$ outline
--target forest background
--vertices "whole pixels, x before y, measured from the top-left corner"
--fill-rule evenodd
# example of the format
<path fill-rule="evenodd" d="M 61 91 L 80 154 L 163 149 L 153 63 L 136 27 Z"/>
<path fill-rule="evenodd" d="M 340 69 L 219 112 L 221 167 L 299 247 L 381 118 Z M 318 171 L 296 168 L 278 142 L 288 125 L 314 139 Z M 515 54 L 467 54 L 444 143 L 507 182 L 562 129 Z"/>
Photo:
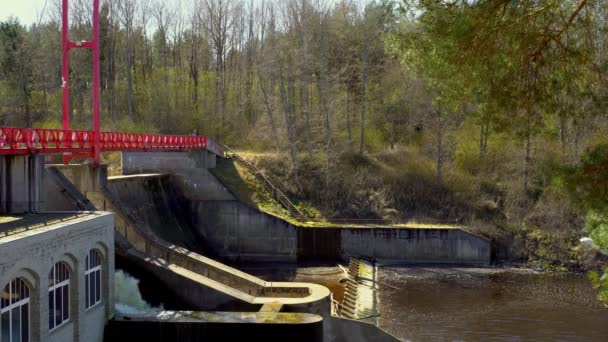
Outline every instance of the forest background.
<path fill-rule="evenodd" d="M 496 241 L 498 258 L 528 261 L 547 269 L 577 269 L 589 265 L 577 239 L 588 234 L 599 248 L 608 249 L 608 3 L 600 0 L 403 0 L 399 1 L 251 0 L 185 0 L 169 2 L 161 0 L 101 0 L 101 66 L 102 130 L 188 134 L 196 129 L 233 148 L 250 152 L 250 158 L 283 187 L 292 199 L 320 218 L 374 218 L 401 221 L 413 220 L 464 224 Z M 48 0 L 38 20 L 26 26 L 13 17 L 0 23 L 0 126 L 60 128 L 61 116 L 61 23 L 60 0 Z M 91 53 L 78 49 L 70 53 L 71 127 L 91 129 Z M 70 1 L 71 40 L 90 39 L 92 8 L 88 0 Z M 600 286 L 599 273 L 593 279 Z"/>

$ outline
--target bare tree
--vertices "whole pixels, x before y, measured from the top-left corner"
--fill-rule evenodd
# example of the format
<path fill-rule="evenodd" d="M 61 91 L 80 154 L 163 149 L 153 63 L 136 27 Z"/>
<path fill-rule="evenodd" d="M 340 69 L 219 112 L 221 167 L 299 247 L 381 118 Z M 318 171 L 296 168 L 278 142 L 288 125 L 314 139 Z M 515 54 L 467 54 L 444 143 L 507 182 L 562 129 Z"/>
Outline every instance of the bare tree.
<path fill-rule="evenodd" d="M 277 42 L 276 21 L 275 14 L 271 6 L 269 26 L 269 36 L 268 38 L 271 42 L 271 50 L 274 55 L 274 58 L 278 72 L 279 90 L 280 99 L 285 117 L 285 122 L 287 130 L 289 152 L 291 158 L 294 175 L 294 180 L 299 190 L 301 186 L 298 169 L 299 165 L 297 150 L 295 106 L 294 102 L 295 92 L 295 74 L 293 69 L 287 70 L 287 76 L 285 76 L 285 65 L 292 65 L 293 61 L 290 51 L 286 51 L 281 55 Z M 287 85 L 285 79 L 287 77 Z M 284 62 L 283 58 L 287 59 Z"/>
<path fill-rule="evenodd" d="M 181 47 L 180 43 L 182 39 L 182 35 L 184 30 L 184 21 L 183 10 L 181 0 L 178 0 L 174 10 L 173 23 L 171 33 L 171 38 L 173 39 L 172 50 L 173 53 L 172 58 L 172 63 L 174 70 L 174 93 L 172 97 L 173 99 L 173 107 L 176 111 L 181 106 L 180 99 L 180 89 L 179 82 L 183 73 L 181 53 Z"/>
<path fill-rule="evenodd" d="M 225 111 L 225 107 L 226 101 L 225 97 L 226 75 L 226 68 L 225 63 L 226 55 L 230 47 L 229 44 L 231 31 L 234 24 L 234 17 L 232 13 L 237 3 L 231 0 L 202 0 L 203 8 L 201 22 L 205 30 L 211 41 L 215 53 L 216 61 L 216 88 L 218 96 L 217 103 L 219 111 L 219 127 L 217 137 L 219 142 L 223 142 Z"/>
<path fill-rule="evenodd" d="M 268 10 L 270 17 L 269 23 L 270 29 L 270 36 L 265 40 L 266 26 L 266 10 L 265 1 L 262 1 L 260 13 L 261 18 L 260 23 L 260 43 L 259 52 L 256 64 L 257 72 L 263 103 L 268 116 L 276 151 L 278 152 L 280 147 L 278 132 L 274 115 L 275 110 L 274 105 L 274 76 L 273 69 L 277 63 L 275 60 L 276 54 L 274 50 L 276 43 L 274 31 L 274 9 L 271 4 Z M 270 51 L 268 51 L 268 42 L 270 45 Z"/>
<path fill-rule="evenodd" d="M 117 21 L 117 7 L 116 2 L 107 1 L 103 3 L 101 11 L 101 18 L 102 22 L 100 25 L 102 38 L 100 40 L 101 55 L 105 57 L 105 65 L 102 74 L 102 91 L 107 91 L 107 95 L 101 98 L 106 100 L 106 110 L 110 115 L 112 119 L 112 126 L 114 129 L 117 121 L 115 103 L 116 61 L 116 51 L 118 31 L 119 29 Z"/>
<path fill-rule="evenodd" d="M 253 67 L 255 55 L 255 48 L 256 50 L 254 31 L 255 31 L 254 24 L 254 15 L 255 9 L 253 4 L 253 0 L 250 0 L 249 9 L 248 33 L 247 37 L 246 54 L 246 63 L 245 86 L 245 109 L 250 122 L 250 123 L 255 122 L 252 96 L 253 80 Z"/>
<path fill-rule="evenodd" d="M 309 97 L 309 86 L 311 82 L 311 74 L 309 68 L 309 30 L 308 23 L 311 19 L 311 13 L 312 9 L 308 0 L 293 0 L 287 3 L 286 14 L 286 18 L 288 21 L 289 31 L 293 32 L 296 36 L 297 46 L 297 54 L 299 59 L 300 73 L 299 86 L 300 108 L 300 113 L 304 120 L 305 125 L 304 129 L 306 149 L 312 158 L 313 144 L 311 133 Z"/>
<path fill-rule="evenodd" d="M 434 112 L 436 120 L 436 140 L 437 138 L 436 146 L 437 150 L 436 151 L 436 177 L 438 182 L 442 184 L 443 178 L 443 165 L 444 159 L 443 134 L 444 126 L 442 118 L 442 113 L 440 109 L 436 109 Z"/>
<path fill-rule="evenodd" d="M 137 0 L 120 0 L 118 3 L 122 21 L 126 34 L 126 92 L 128 112 L 128 117 L 132 122 L 134 118 L 135 106 L 133 96 L 133 83 L 132 79 L 133 59 L 133 36 L 135 15 L 137 3 Z"/>
<path fill-rule="evenodd" d="M 142 39 L 140 43 L 141 43 L 141 53 L 142 55 L 140 64 L 141 66 L 142 77 L 145 84 L 148 77 L 152 70 L 151 56 L 151 52 L 149 48 L 148 39 L 148 35 L 147 30 L 149 21 L 150 9 L 150 0 L 140 0 L 139 13 L 140 15 L 139 24 L 141 28 Z"/>
<path fill-rule="evenodd" d="M 321 110 L 323 114 L 323 121 L 325 141 L 326 167 L 325 189 L 328 194 L 330 191 L 330 172 L 332 148 L 331 147 L 331 137 L 330 110 L 328 102 L 330 87 L 328 79 L 329 69 L 329 34 L 327 24 L 329 13 L 329 9 L 319 8 L 320 13 L 319 20 L 318 45 L 318 51 L 316 73 L 315 71 Z"/>
<path fill-rule="evenodd" d="M 202 41 L 201 36 L 201 27 L 198 14 L 200 7 L 198 2 L 194 2 L 191 14 L 189 17 L 191 34 L 190 35 L 190 44 L 189 67 L 189 76 L 193 86 L 191 98 L 194 105 L 195 110 L 198 111 L 198 97 L 200 65 L 199 60 L 199 51 L 201 48 Z"/>
<path fill-rule="evenodd" d="M 152 10 L 153 15 L 156 21 L 159 38 L 160 38 L 162 47 L 161 56 L 163 67 L 166 70 L 168 66 L 168 38 L 167 36 L 169 28 L 173 19 L 174 15 L 170 8 L 168 8 L 164 0 L 156 0 L 156 1 Z M 165 80 L 168 84 L 168 80 L 165 71 Z"/>
<path fill-rule="evenodd" d="M 155 87 L 160 106 L 160 110 L 164 115 L 166 124 L 171 123 L 170 116 L 171 109 L 170 106 L 170 98 L 167 96 L 169 91 L 169 76 L 168 72 L 169 54 L 168 31 L 174 20 L 175 15 L 172 9 L 168 7 L 166 2 L 163 0 L 156 0 L 151 10 L 157 26 L 157 30 L 154 38 L 160 45 L 160 51 L 157 51 L 160 55 L 162 66 L 162 71 L 161 73 L 163 81 L 161 85 Z"/>
<path fill-rule="evenodd" d="M 365 133 L 366 123 L 367 101 L 367 92 L 368 70 L 368 42 L 369 36 L 367 30 L 363 29 L 363 31 L 361 35 L 362 39 L 361 46 L 361 78 L 360 119 L 360 134 L 359 153 L 362 154 L 365 152 Z"/>

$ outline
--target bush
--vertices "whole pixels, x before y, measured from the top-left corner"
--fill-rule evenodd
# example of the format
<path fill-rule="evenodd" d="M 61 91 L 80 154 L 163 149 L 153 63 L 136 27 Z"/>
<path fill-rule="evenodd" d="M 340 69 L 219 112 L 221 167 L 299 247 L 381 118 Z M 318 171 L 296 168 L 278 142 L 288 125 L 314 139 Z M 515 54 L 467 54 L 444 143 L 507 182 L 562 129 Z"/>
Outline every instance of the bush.
<path fill-rule="evenodd" d="M 608 251 L 608 212 L 606 211 L 590 210 L 586 217 L 586 221 L 585 230 L 590 236 L 594 243 L 603 250 Z"/>
<path fill-rule="evenodd" d="M 589 272 L 589 278 L 594 288 L 598 290 L 597 298 L 601 301 L 608 304 L 608 268 L 606 268 L 603 275 L 596 271 Z"/>

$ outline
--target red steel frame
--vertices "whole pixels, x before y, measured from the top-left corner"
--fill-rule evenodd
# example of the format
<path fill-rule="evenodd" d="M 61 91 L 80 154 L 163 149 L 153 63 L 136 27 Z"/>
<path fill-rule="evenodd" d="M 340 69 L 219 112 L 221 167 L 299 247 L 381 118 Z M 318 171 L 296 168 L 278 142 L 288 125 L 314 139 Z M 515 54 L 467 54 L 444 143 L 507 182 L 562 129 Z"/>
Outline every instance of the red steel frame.
<path fill-rule="evenodd" d="M 63 129 L 68 131 L 70 127 L 69 116 L 70 109 L 69 98 L 69 51 L 74 48 L 85 48 L 93 50 L 93 147 L 91 156 L 97 166 L 100 161 L 100 102 L 99 98 L 100 94 L 99 45 L 99 0 L 93 0 L 93 37 L 91 41 L 84 41 L 74 42 L 69 39 L 69 5 L 68 0 L 62 0 L 62 61 L 63 115 Z M 64 156 L 64 163 L 68 163 L 73 156 L 69 151 Z"/>
<path fill-rule="evenodd" d="M 107 132 L 101 132 L 96 139 L 94 131 L 53 129 L 43 129 L 0 127 L 0 155 L 46 154 L 57 153 L 74 153 L 76 158 L 85 155 L 90 156 L 95 149 L 95 143 L 98 142 L 98 148 L 99 152 L 116 151 L 177 151 L 205 149 L 221 157 L 225 156 L 223 148 L 212 140 L 204 136 L 169 135 Z"/>
<path fill-rule="evenodd" d="M 75 42 L 69 40 L 68 0 L 62 0 L 62 47 L 63 129 L 47 129 L 0 127 L 0 155 L 14 155 L 63 153 L 66 165 L 73 158 L 93 158 L 95 164 L 99 165 L 101 152 L 112 151 L 177 151 L 205 149 L 221 157 L 225 156 L 223 146 L 204 136 L 165 135 L 109 132 L 100 132 L 99 39 L 99 0 L 93 0 L 93 41 L 83 41 Z M 84 48 L 93 49 L 93 130 L 69 130 L 69 51 L 74 48 Z"/>

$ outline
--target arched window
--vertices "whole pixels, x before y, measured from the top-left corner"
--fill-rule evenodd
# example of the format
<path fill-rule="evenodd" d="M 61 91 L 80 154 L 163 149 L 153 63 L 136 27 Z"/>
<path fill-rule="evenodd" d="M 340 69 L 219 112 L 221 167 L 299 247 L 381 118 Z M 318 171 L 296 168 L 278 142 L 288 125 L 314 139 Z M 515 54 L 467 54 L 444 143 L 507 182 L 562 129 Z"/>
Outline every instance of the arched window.
<path fill-rule="evenodd" d="M 51 330 L 60 326 L 69 320 L 70 293 L 69 289 L 70 285 L 70 277 L 69 270 L 64 262 L 58 262 L 53 267 L 49 275 L 49 329 Z"/>
<path fill-rule="evenodd" d="M 85 274 L 86 308 L 89 308 L 101 302 L 101 257 L 98 251 L 92 248 L 87 256 L 85 262 Z"/>
<path fill-rule="evenodd" d="M 0 294 L 0 340 L 3 342 L 28 342 L 30 334 L 29 314 L 30 296 L 30 290 L 27 284 L 22 279 L 18 278 L 6 285 Z"/>

